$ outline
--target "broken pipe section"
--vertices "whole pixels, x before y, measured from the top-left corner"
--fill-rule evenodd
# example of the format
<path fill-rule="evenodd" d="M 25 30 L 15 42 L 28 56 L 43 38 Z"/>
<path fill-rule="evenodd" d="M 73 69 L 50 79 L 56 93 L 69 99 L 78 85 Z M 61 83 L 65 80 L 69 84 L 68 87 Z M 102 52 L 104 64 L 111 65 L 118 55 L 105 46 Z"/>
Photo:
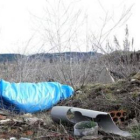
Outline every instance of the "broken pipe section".
<path fill-rule="evenodd" d="M 128 137 L 132 135 L 129 132 L 120 130 L 115 124 L 112 119 L 110 115 L 108 113 L 104 112 L 97 111 L 84 109 L 74 107 L 60 106 L 56 106 L 52 108 L 51 112 L 51 116 L 53 120 L 54 121 L 58 123 L 60 122 L 64 122 L 68 123 L 75 124 L 82 121 L 93 120 L 98 123 L 98 126 L 104 131 L 108 133 L 111 133 L 119 135 L 124 137 Z"/>

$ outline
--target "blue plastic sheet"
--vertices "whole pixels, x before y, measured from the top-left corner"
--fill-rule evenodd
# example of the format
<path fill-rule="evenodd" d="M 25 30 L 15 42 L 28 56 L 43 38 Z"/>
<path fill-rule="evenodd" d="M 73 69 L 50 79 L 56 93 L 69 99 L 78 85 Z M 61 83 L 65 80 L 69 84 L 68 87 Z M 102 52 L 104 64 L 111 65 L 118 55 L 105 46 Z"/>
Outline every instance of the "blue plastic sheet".
<path fill-rule="evenodd" d="M 67 85 L 63 85 L 59 83 L 55 82 L 49 82 L 31 83 L 12 83 L 2 80 L 0 82 L 0 108 L 9 109 L 18 112 L 28 113 L 32 113 L 40 111 L 49 109 L 60 101 L 68 98 L 73 95 L 74 91 L 73 88 Z"/>

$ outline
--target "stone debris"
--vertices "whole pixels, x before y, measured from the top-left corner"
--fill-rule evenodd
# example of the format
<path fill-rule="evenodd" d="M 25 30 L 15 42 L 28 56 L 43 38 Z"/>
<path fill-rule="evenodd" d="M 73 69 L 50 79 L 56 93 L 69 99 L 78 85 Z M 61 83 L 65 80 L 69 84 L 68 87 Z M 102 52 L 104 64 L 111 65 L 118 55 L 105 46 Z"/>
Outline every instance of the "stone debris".
<path fill-rule="evenodd" d="M 102 70 L 100 75 L 99 78 L 98 82 L 103 84 L 114 83 L 115 81 L 113 77 L 111 75 L 107 67 L 105 66 Z"/>

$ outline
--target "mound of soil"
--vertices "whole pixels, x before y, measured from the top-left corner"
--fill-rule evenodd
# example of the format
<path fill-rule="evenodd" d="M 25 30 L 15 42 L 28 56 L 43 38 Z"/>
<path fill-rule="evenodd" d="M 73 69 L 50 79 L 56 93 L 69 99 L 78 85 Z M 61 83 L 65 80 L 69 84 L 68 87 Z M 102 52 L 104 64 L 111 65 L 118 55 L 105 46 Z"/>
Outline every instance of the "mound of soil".
<path fill-rule="evenodd" d="M 113 110 L 123 110 L 127 111 L 128 115 L 132 118 L 134 117 L 140 120 L 139 116 L 139 111 L 140 107 L 139 103 L 140 99 L 140 73 L 137 73 L 137 74 L 127 78 L 127 79 L 120 80 L 115 83 L 111 84 L 93 84 L 85 86 L 75 92 L 74 96 L 71 98 L 61 102 L 60 105 L 70 106 L 88 109 L 92 109 L 93 110 L 109 112 Z"/>
<path fill-rule="evenodd" d="M 100 111 L 107 112 L 117 111 L 121 110 L 125 111 L 127 115 L 124 122 L 123 127 L 124 130 L 127 130 L 129 124 L 131 120 L 135 119 L 138 124 L 140 121 L 140 104 L 139 106 L 140 98 L 140 71 L 138 74 L 132 75 L 126 79 L 123 79 L 116 82 L 112 84 L 99 84 L 99 83 L 87 85 L 76 91 L 74 95 L 70 98 L 66 100 L 60 102 L 58 105 L 65 106 L 69 106 Z M 1 116 L 0 119 L 1 126 L 0 133 L 0 138 L 9 138 L 13 136 L 18 137 L 16 138 L 25 137 L 29 137 L 32 139 L 66 139 L 73 140 L 75 139 L 73 135 L 72 134 L 73 130 L 73 126 L 65 125 L 61 124 L 57 124 L 51 120 L 50 113 L 50 111 L 46 111 L 44 112 L 38 113 L 30 116 L 26 116 L 22 115 L 22 116 L 14 114 L 15 115 L 10 114 L 5 117 Z M 101 131 L 100 130 L 100 135 L 102 138 L 100 139 L 115 139 L 119 139 L 119 137 L 111 136 Z M 120 128 L 122 124 L 118 124 Z M 5 120 L 7 121 L 2 121 Z"/>

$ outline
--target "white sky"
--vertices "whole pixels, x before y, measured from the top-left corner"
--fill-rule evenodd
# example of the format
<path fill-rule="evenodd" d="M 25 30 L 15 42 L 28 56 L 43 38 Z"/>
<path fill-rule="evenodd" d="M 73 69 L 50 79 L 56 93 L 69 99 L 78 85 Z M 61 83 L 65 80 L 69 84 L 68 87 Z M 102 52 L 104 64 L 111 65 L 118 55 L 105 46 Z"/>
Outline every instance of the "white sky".
<path fill-rule="evenodd" d="M 46 0 L 0 0 L 0 53 L 28 53 L 28 54 L 37 52 L 46 51 L 50 50 L 52 46 L 47 43 L 46 35 L 43 29 L 46 28 L 47 23 L 42 19 L 45 19 L 47 15 L 45 10 L 47 6 L 49 6 Z M 72 14 L 76 13 L 77 9 L 81 9 L 82 13 L 81 15 L 88 15 L 88 20 L 84 20 L 83 25 L 86 26 L 79 25 L 81 26 L 74 37 L 80 37 L 76 40 L 79 40 L 78 43 L 73 44 L 70 46 L 70 50 L 74 51 L 78 48 L 77 50 L 84 51 L 90 51 L 90 46 L 88 49 L 82 45 L 82 41 L 85 42 L 85 34 L 89 35 L 92 32 L 89 29 L 92 29 L 92 31 L 98 38 L 101 31 L 104 22 L 103 21 L 107 14 L 107 22 L 103 32 L 105 32 L 109 29 L 115 25 L 120 18 L 123 12 L 125 12 L 129 7 L 133 5 L 133 8 L 127 16 L 131 15 L 128 21 L 123 24 L 122 23 L 114 29 L 114 31 L 106 38 L 112 42 L 114 34 L 116 35 L 122 46 L 124 37 L 124 30 L 127 23 L 128 25 L 130 36 L 129 35 L 130 41 L 133 36 L 134 38 L 134 49 L 139 51 L 140 47 L 140 42 L 139 38 L 140 30 L 140 0 L 80 0 L 72 4 L 73 9 L 72 10 Z M 51 0 L 51 6 L 55 9 L 59 0 Z M 67 5 L 73 1 L 71 0 L 64 0 L 64 4 Z M 67 27 L 64 27 L 61 31 L 66 30 Z M 52 33 L 56 29 L 51 29 Z M 61 50 L 65 50 L 62 47 Z M 73 42 L 75 41 L 73 38 Z M 28 43 L 29 41 L 30 39 L 30 43 Z M 61 9 L 60 14 L 61 16 Z M 53 28 L 55 27 L 51 26 Z M 82 34 L 82 36 L 79 35 Z"/>

